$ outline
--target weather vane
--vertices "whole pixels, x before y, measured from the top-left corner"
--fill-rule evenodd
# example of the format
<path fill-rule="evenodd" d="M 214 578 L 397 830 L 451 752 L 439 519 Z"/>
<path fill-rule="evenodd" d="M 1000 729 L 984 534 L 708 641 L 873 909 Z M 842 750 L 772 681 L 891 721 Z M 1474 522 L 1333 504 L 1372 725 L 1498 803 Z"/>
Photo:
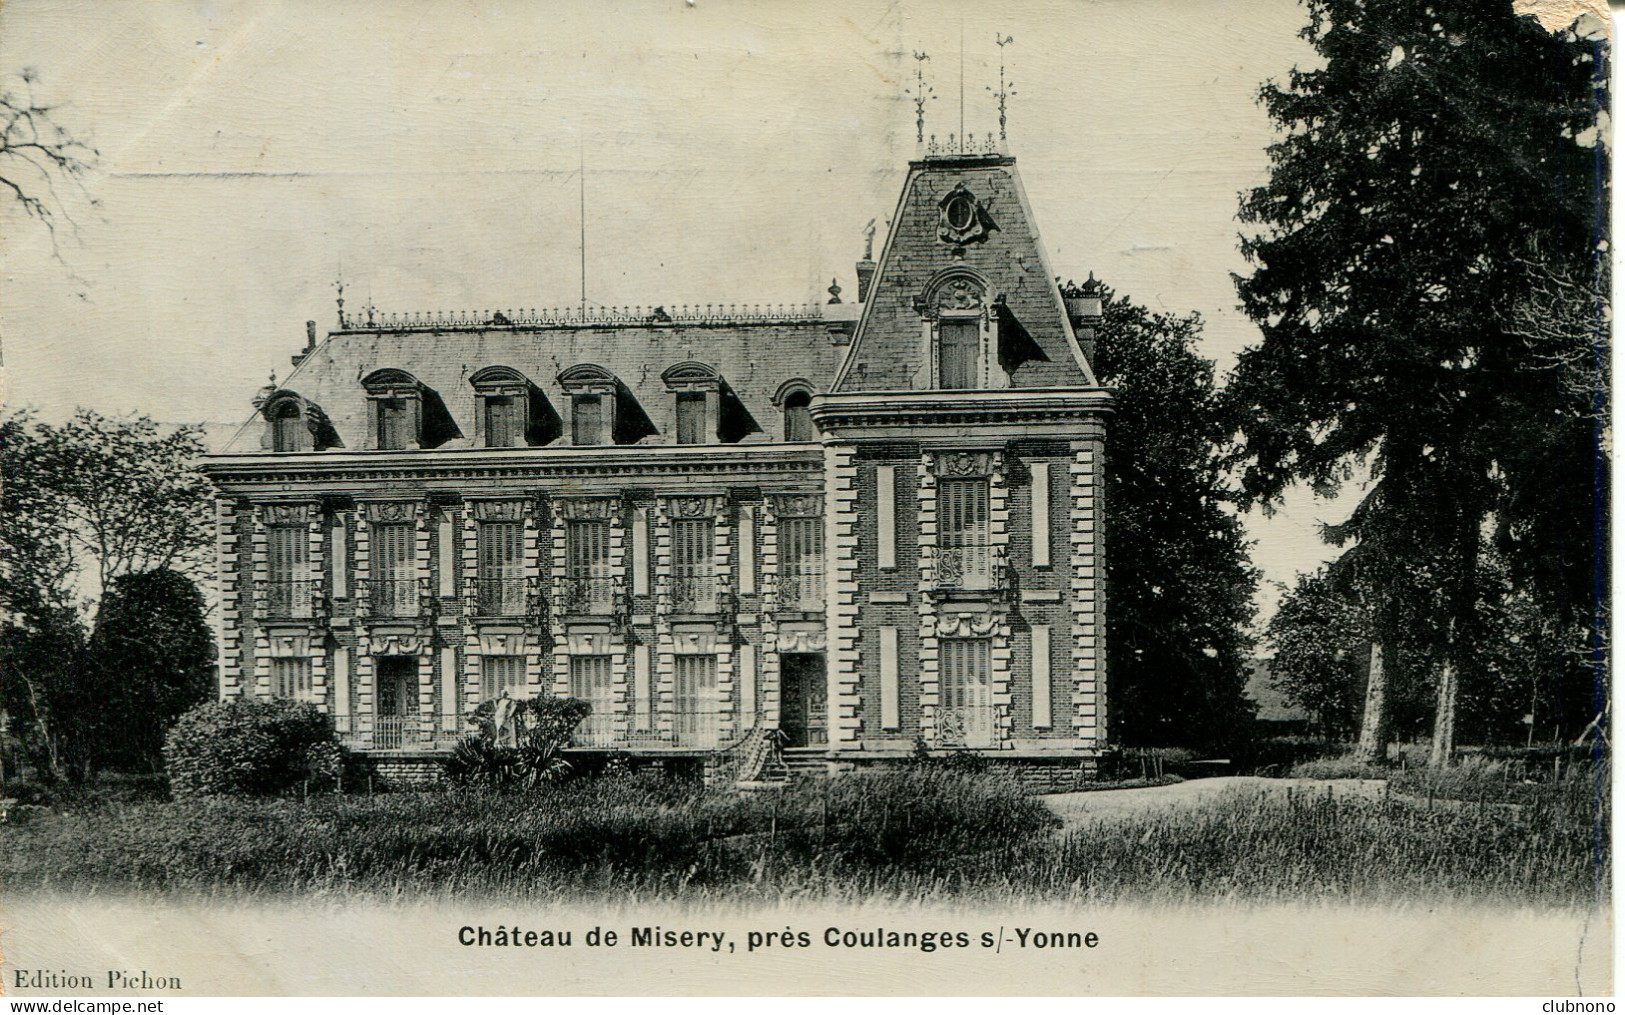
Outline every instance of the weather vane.
<path fill-rule="evenodd" d="M 999 122 L 999 138 L 1002 143 L 1006 138 L 1006 110 L 1007 98 L 1017 94 L 1013 87 L 1007 87 L 1005 75 L 1005 66 L 1004 47 L 1013 42 L 1013 37 L 1006 35 L 1001 37 L 996 33 L 995 40 L 1000 49 L 999 88 L 994 94 L 998 100 Z M 988 91 L 993 92 L 992 88 L 988 86 Z"/>
<path fill-rule="evenodd" d="M 917 143 L 924 143 L 924 111 L 927 100 L 933 98 L 932 89 L 923 82 L 923 63 L 930 58 L 925 52 L 915 51 L 912 56 L 916 61 L 916 84 L 912 94 L 916 109 L 917 131 Z"/>

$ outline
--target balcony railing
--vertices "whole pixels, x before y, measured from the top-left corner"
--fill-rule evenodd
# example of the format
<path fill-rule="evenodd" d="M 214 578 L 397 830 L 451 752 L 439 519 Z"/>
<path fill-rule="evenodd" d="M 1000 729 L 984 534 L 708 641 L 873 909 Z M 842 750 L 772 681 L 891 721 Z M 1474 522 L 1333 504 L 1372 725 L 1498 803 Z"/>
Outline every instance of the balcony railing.
<path fill-rule="evenodd" d="M 576 728 L 571 735 L 571 741 L 574 746 L 589 747 L 608 747 L 614 745 L 614 716 L 609 703 L 594 703 L 594 709 Z"/>
<path fill-rule="evenodd" d="M 674 742 L 678 747 L 709 749 L 717 747 L 720 742 L 719 721 L 718 713 L 711 711 L 678 711 L 673 715 Z"/>
<path fill-rule="evenodd" d="M 779 604 L 781 608 L 793 610 L 816 611 L 825 609 L 825 576 L 822 569 L 796 568 L 780 575 L 779 584 Z"/>
<path fill-rule="evenodd" d="M 265 611 L 268 617 L 280 619 L 308 619 L 314 615 L 319 585 L 314 580 L 270 580 L 265 583 L 264 597 Z"/>
<path fill-rule="evenodd" d="M 615 584 L 613 579 L 608 577 L 589 577 L 574 576 L 563 579 L 563 608 L 566 613 L 580 615 L 608 615 L 615 612 Z"/>
<path fill-rule="evenodd" d="M 375 579 L 370 581 L 371 611 L 375 616 L 400 618 L 418 616 L 420 612 L 419 585 L 415 578 Z"/>
<path fill-rule="evenodd" d="M 720 584 L 715 575 L 677 575 L 672 578 L 672 607 L 674 612 L 699 614 L 719 612 Z"/>
<path fill-rule="evenodd" d="M 972 706 L 946 707 L 939 712 L 939 743 L 946 747 L 982 748 L 993 746 L 995 721 L 994 711 L 991 705 L 976 705 Z"/>
<path fill-rule="evenodd" d="M 378 749 L 398 749 L 413 743 L 417 740 L 414 726 L 405 715 L 381 715 L 376 717 L 373 736 L 373 746 Z"/>
<path fill-rule="evenodd" d="M 993 551 L 987 543 L 937 547 L 935 554 L 934 584 L 936 588 L 952 590 L 986 590 L 994 587 Z"/>
<path fill-rule="evenodd" d="M 477 611 L 480 616 L 491 617 L 516 617 L 528 614 L 528 582 L 522 578 L 482 578 L 477 580 Z"/>

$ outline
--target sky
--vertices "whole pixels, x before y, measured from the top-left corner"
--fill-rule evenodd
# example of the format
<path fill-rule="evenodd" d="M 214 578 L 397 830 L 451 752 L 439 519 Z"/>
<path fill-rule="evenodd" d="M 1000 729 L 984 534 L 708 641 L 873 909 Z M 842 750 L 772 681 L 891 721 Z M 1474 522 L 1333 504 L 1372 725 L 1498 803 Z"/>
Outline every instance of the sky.
<path fill-rule="evenodd" d="M 1254 100 L 1259 84 L 1315 57 L 1298 35 L 1305 16 L 1294 0 L 1092 0 L 998 3 L 731 3 L 679 0 L 629 4 L 482 2 L 198 2 L 105 3 L 10 0 L 0 10 L 0 72 L 36 71 L 36 95 L 101 152 L 86 186 L 98 205 L 70 196 L 57 261 L 46 233 L 12 206 L 0 211 L 0 324 L 6 401 L 59 420 L 81 404 L 109 413 L 140 411 L 166 422 L 203 422 L 218 441 L 250 414 L 249 398 L 302 347 L 306 320 L 333 327 L 338 279 L 352 311 L 370 301 L 385 312 L 573 306 L 584 287 L 593 305 L 821 302 L 833 276 L 851 294 L 865 224 L 876 219 L 881 243 L 915 145 L 914 71 L 927 75 L 927 134 L 997 131 L 998 36 L 1007 36 L 1008 136 L 1055 272 L 1079 280 L 1091 273 L 1152 310 L 1204 315 L 1203 351 L 1223 372 L 1259 333 L 1236 308 L 1237 194 L 1265 179 L 1272 127 Z M 1341 519 L 1358 493 L 1325 503 L 1299 490 L 1273 518 L 1246 517 L 1266 591 L 1329 557 L 1315 523 Z"/>

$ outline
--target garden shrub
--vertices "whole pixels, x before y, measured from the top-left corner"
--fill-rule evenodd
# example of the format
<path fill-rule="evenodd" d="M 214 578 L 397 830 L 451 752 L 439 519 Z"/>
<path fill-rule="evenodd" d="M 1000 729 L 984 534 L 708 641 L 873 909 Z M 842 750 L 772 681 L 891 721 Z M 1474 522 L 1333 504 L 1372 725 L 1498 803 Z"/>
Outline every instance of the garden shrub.
<path fill-rule="evenodd" d="M 495 719 L 496 701 L 486 701 L 469 717 L 479 732 L 458 742 L 445 766 L 446 778 L 455 785 L 489 788 L 513 786 L 530 787 L 564 781 L 575 771 L 562 753 L 576 727 L 591 711 L 591 706 L 579 698 L 549 696 L 516 701 L 512 719 L 518 744 L 500 744 Z"/>
<path fill-rule="evenodd" d="M 177 798 L 215 795 L 270 796 L 297 788 L 324 789 L 336 782 L 343 756 L 330 718 L 312 704 L 280 700 L 233 699 L 194 707 L 179 718 L 165 740 L 164 757 L 172 794 Z"/>

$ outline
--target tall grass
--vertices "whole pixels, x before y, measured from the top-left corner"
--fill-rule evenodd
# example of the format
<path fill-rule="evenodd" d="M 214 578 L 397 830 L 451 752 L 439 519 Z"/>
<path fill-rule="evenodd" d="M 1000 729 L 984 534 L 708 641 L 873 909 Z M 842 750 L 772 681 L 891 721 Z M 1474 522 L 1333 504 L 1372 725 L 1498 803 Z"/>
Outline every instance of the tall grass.
<path fill-rule="evenodd" d="M 637 778 L 585 781 L 527 796 L 464 792 L 280 801 L 195 801 L 131 804 L 44 816 L 0 831 L 0 878 L 9 890 L 162 890 L 238 894 L 350 892 L 491 894 L 537 900 L 576 897 L 923 899 L 1118 901 L 1464 899 L 1583 905 L 1607 891 L 1607 842 L 1596 837 L 1595 813 L 1562 800 L 1530 807 L 1433 807 L 1407 799 L 1379 800 L 1238 792 L 1210 806 L 1097 820 L 1063 833 L 1048 808 L 1001 777 L 908 770 L 804 783 L 780 793 L 744 795 Z"/>

